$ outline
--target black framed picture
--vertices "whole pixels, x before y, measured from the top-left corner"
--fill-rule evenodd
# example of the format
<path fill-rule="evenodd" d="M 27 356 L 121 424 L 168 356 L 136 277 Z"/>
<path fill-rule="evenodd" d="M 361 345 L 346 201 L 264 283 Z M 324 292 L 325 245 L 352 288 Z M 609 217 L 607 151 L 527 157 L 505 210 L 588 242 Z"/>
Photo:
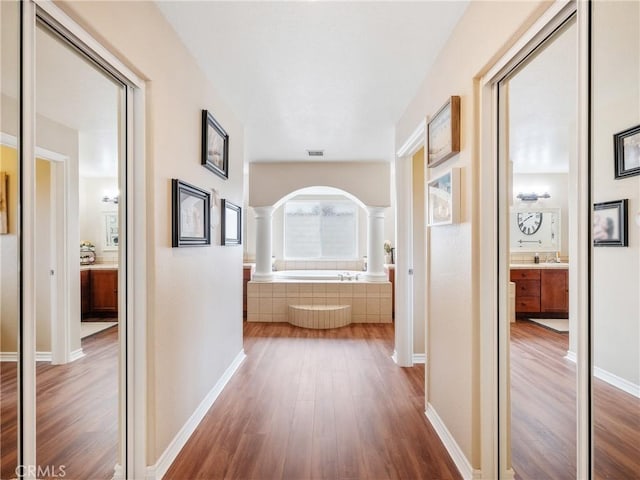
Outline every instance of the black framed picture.
<path fill-rule="evenodd" d="M 640 124 L 621 132 L 614 134 L 614 145 L 615 175 L 616 179 L 640 175 Z"/>
<path fill-rule="evenodd" d="M 197 246 L 211 245 L 210 222 L 210 194 L 199 188 L 177 179 L 172 179 L 172 247 Z"/>
<path fill-rule="evenodd" d="M 208 110 L 202 110 L 202 144 L 201 161 L 202 165 L 224 179 L 228 179 L 228 166 L 229 136 Z"/>
<path fill-rule="evenodd" d="M 225 199 L 221 199 L 221 245 L 241 245 L 241 240 L 242 221 L 241 218 L 241 208 Z"/>
<path fill-rule="evenodd" d="M 627 209 L 628 199 L 598 203 L 594 204 L 592 234 L 594 246 L 615 246 L 624 247 L 628 246 L 628 226 Z"/>

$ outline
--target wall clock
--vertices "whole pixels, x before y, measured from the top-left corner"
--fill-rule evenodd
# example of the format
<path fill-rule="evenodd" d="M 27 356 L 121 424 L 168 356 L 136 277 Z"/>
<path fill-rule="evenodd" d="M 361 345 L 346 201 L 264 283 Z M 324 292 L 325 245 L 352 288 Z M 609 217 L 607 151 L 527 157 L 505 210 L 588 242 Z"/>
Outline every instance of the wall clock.
<path fill-rule="evenodd" d="M 533 212 L 517 212 L 517 224 L 520 231 L 526 235 L 533 235 L 539 230 L 542 223 L 542 219 L 543 217 L 542 212 Z"/>

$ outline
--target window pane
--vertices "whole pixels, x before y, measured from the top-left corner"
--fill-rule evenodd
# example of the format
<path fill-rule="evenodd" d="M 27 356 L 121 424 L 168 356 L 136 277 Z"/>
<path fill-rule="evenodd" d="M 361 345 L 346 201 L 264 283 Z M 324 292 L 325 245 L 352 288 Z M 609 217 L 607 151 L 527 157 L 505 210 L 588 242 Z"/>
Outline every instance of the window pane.
<path fill-rule="evenodd" d="M 357 206 L 349 202 L 341 202 L 296 201 L 285 204 L 285 258 L 353 258 L 357 256 L 356 250 L 357 230 Z"/>

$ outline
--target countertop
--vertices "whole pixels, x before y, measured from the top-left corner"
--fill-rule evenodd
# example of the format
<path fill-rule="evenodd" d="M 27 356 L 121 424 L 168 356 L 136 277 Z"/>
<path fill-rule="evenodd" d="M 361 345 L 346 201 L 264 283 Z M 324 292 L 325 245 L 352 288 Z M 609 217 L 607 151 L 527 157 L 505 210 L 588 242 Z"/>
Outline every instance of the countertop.
<path fill-rule="evenodd" d="M 510 264 L 510 269 L 568 269 L 570 264 L 566 262 L 552 263 L 541 262 L 537 264 L 535 263 L 514 263 Z"/>
<path fill-rule="evenodd" d="M 86 270 L 107 270 L 111 269 L 116 270 L 118 269 L 118 264 L 112 263 L 94 263 L 96 264 L 80 265 L 80 269 L 81 271 Z"/>

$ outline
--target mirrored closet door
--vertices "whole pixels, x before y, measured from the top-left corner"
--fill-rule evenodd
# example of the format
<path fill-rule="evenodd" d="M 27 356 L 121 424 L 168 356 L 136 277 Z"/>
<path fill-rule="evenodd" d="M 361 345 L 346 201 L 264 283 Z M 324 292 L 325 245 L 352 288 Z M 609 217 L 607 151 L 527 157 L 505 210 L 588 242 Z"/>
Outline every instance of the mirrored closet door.
<path fill-rule="evenodd" d="M 591 3 L 591 49 L 592 53 L 591 88 L 591 198 L 593 203 L 592 222 L 591 322 L 592 342 L 592 403 L 593 479 L 613 478 L 620 479 L 640 478 L 640 27 L 640 1 L 597 2 Z"/>

